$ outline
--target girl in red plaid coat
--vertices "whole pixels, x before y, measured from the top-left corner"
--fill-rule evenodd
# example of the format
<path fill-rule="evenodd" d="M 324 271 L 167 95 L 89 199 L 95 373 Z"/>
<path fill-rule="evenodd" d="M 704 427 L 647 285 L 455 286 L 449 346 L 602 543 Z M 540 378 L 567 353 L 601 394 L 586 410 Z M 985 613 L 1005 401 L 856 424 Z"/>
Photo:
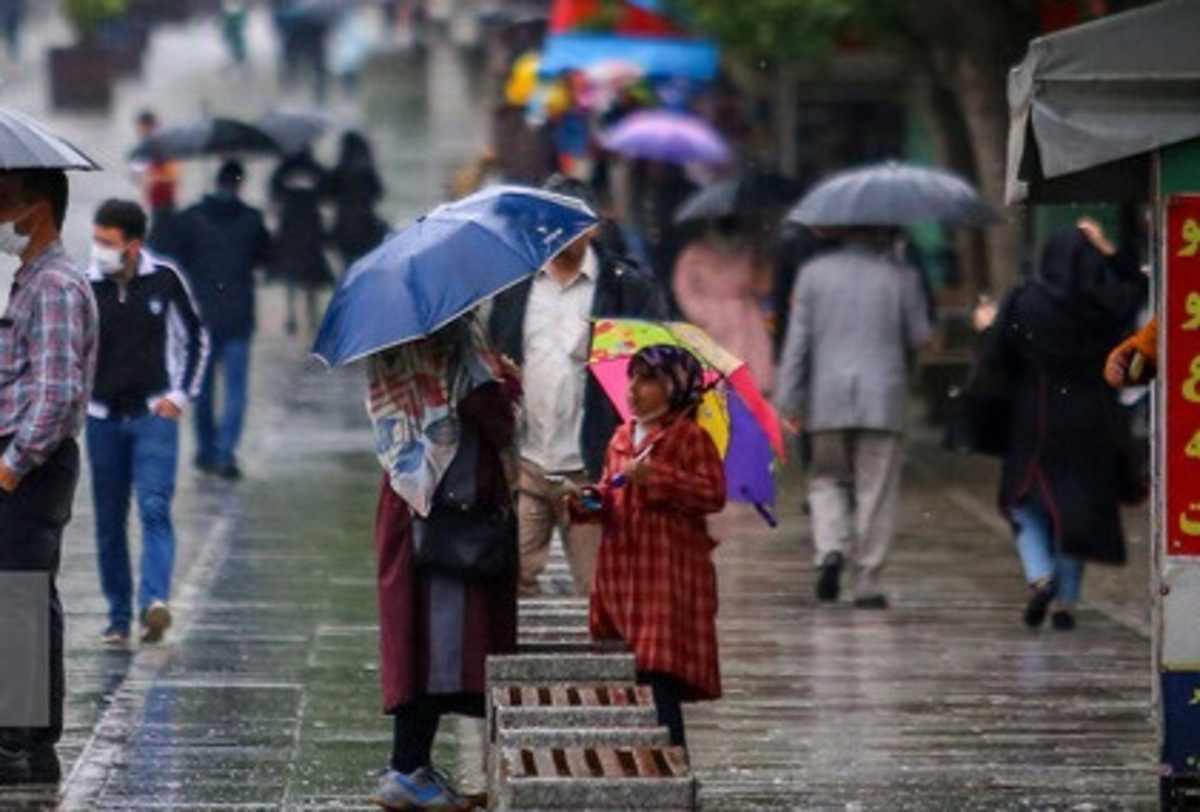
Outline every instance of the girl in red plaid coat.
<path fill-rule="evenodd" d="M 634 418 L 617 430 L 609 444 L 601 483 L 568 496 L 568 505 L 577 521 L 600 521 L 604 528 L 591 592 L 589 624 L 593 640 L 622 640 L 635 652 L 639 681 L 651 686 L 661 722 L 669 729 L 672 744 L 686 746 L 681 702 L 719 698 L 721 691 L 716 632 L 717 584 L 711 554 L 717 542 L 708 534 L 707 516 L 724 508 L 726 487 L 722 462 L 711 437 L 693 420 L 703 389 L 701 366 L 689 352 L 675 346 L 659 345 L 641 349 L 630 361 L 628 398 Z"/>

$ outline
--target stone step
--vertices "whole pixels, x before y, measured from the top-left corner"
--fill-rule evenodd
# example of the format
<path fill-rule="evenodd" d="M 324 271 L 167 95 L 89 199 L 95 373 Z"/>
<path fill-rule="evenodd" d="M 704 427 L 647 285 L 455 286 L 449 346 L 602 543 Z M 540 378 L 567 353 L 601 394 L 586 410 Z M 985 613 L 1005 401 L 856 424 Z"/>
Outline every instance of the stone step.
<path fill-rule="evenodd" d="M 493 689 L 490 696 L 495 730 L 518 727 L 553 727 L 580 728 L 652 726 L 657 724 L 657 713 L 649 686 L 626 684 L 603 684 L 597 685 L 556 684 L 534 686 L 522 685 L 504 686 Z"/>
<path fill-rule="evenodd" d="M 676 747 L 584 747 L 580 748 L 511 748 L 503 750 L 497 810 L 606 810 L 610 809 L 641 810 L 693 810 L 695 800 L 695 782 L 689 771 L 684 749 Z"/>

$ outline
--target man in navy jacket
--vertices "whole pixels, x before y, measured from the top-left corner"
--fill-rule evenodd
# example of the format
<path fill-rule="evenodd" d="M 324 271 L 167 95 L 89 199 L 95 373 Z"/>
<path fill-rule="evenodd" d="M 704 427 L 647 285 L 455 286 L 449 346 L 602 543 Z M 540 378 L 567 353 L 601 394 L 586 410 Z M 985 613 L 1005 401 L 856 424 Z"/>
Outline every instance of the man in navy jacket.
<path fill-rule="evenodd" d="M 143 642 L 158 643 L 171 621 L 168 603 L 176 542 L 171 515 L 179 447 L 178 420 L 186 404 L 198 394 L 208 355 L 208 339 L 198 308 L 180 271 L 142 249 L 148 218 L 136 202 L 109 199 L 95 211 L 89 277 L 100 315 L 100 341 L 95 382 L 88 410 L 86 432 L 94 505 L 99 568 L 102 588 L 109 605 L 109 624 L 103 635 L 106 643 L 123 646 L 130 634 L 134 593 L 127 531 L 130 495 L 135 492 L 142 524 L 142 553 L 137 598 Z"/>

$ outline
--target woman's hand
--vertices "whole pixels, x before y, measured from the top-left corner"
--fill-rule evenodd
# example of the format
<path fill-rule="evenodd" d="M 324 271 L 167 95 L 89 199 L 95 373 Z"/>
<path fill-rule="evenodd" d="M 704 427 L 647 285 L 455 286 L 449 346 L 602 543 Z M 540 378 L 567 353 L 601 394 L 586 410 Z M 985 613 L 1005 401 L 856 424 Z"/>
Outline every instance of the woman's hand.
<path fill-rule="evenodd" d="M 1105 256 L 1113 256 L 1116 252 L 1116 248 L 1106 236 L 1098 222 L 1090 218 L 1080 218 L 1076 225 L 1082 231 L 1092 245 Z"/>

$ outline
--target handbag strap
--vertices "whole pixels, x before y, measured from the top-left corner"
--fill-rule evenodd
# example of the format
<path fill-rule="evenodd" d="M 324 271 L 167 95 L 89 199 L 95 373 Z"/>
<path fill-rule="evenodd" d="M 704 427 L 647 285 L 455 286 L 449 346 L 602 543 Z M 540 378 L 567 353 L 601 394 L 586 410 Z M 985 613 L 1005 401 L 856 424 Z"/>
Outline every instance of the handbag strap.
<path fill-rule="evenodd" d="M 477 477 L 479 446 L 479 438 L 477 428 L 468 420 L 459 420 L 460 435 L 458 448 L 455 455 L 434 492 L 433 501 L 462 509 L 474 506 L 477 498 Z"/>

